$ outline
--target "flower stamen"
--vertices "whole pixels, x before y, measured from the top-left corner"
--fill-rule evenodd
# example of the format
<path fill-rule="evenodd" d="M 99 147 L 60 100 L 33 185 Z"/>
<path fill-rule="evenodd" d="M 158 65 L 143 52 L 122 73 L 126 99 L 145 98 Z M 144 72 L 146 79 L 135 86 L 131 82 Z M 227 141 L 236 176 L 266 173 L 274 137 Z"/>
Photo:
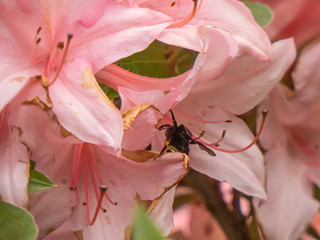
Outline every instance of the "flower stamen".
<path fill-rule="evenodd" d="M 48 86 L 50 86 L 55 82 L 59 75 L 61 71 L 64 64 L 64 62 L 66 58 L 67 52 L 69 48 L 70 42 L 73 36 L 71 33 L 68 33 L 67 36 L 67 41 L 62 58 L 62 59 L 59 66 L 56 74 L 52 81 L 50 82 Z M 58 43 L 57 47 L 60 49 L 61 49 L 61 47 Z"/>
<path fill-rule="evenodd" d="M 117 205 L 117 202 L 113 202 L 110 198 L 106 192 L 107 188 L 103 183 L 102 185 L 102 180 L 96 161 L 94 152 L 92 146 L 89 144 L 81 144 L 75 146 L 74 154 L 72 171 L 70 183 L 69 187 L 71 191 L 75 191 L 76 197 L 79 204 L 79 171 L 82 171 L 84 186 L 84 194 L 85 200 L 81 205 L 86 207 L 86 213 L 88 224 L 91 226 L 96 220 L 98 214 L 98 210 L 101 209 L 102 212 L 106 212 L 106 209 L 102 207 L 102 202 L 104 195 L 112 205 Z M 97 206 L 93 217 L 91 220 L 90 213 L 89 185 L 88 181 L 91 180 L 91 184 L 95 193 L 97 200 Z M 80 160 L 82 165 L 80 170 Z M 101 190 L 99 195 L 98 188 Z M 99 183 L 99 188 L 98 186 L 97 179 Z"/>
<path fill-rule="evenodd" d="M 267 110 L 263 110 L 262 113 L 262 118 L 260 126 L 256 136 L 255 137 L 251 142 L 251 143 L 246 146 L 246 147 L 239 149 L 232 150 L 224 149 L 220 148 L 216 146 L 217 142 L 210 144 L 209 144 L 202 142 L 204 141 L 198 140 L 203 143 L 207 146 L 213 149 L 221 152 L 230 153 L 239 153 L 244 151 L 248 149 L 254 145 L 258 140 L 262 132 L 268 112 Z"/>
<path fill-rule="evenodd" d="M 94 215 L 93 219 L 89 222 L 89 226 L 92 226 L 96 220 L 96 219 L 98 215 L 99 210 L 101 207 L 102 202 L 103 198 L 103 197 L 105 193 L 108 188 L 108 187 L 104 185 L 100 185 L 100 195 L 97 205 Z M 103 209 L 103 213 L 104 212 L 107 210 Z"/>

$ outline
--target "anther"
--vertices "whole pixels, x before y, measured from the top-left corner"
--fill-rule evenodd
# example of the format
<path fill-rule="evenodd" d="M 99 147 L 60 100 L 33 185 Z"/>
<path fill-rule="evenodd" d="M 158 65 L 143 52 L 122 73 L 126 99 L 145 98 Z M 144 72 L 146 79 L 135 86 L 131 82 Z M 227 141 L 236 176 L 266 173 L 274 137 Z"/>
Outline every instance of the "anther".
<path fill-rule="evenodd" d="M 221 136 L 219 140 L 214 143 L 214 146 L 217 147 L 221 144 L 218 144 L 223 140 L 226 134 L 226 130 L 224 129 Z"/>
<path fill-rule="evenodd" d="M 215 150 L 222 152 L 231 153 L 237 153 L 242 152 L 248 149 L 254 145 L 258 140 L 262 132 L 265 122 L 268 112 L 268 110 L 263 110 L 261 111 L 262 115 L 262 118 L 260 126 L 256 136 L 255 137 L 250 144 L 243 148 L 234 150 L 229 150 L 216 147 L 216 143 L 206 145 L 208 146 Z M 223 136 L 224 138 L 224 135 Z"/>
<path fill-rule="evenodd" d="M 75 186 L 70 186 L 70 190 L 72 191 L 76 191 L 77 189 L 77 187 Z"/>
<path fill-rule="evenodd" d="M 36 32 L 38 35 L 42 29 L 42 28 L 43 27 L 39 26 Z"/>
<path fill-rule="evenodd" d="M 64 63 L 67 53 L 70 43 L 71 40 L 73 36 L 71 33 L 68 33 L 67 36 L 67 41 L 64 53 L 62 57 L 62 59 L 56 74 L 53 80 L 49 83 L 48 87 L 52 85 L 55 82 L 59 75 L 61 71 L 64 64 Z"/>
<path fill-rule="evenodd" d="M 100 195 L 97 205 L 93 219 L 90 221 L 89 226 L 92 226 L 96 220 L 96 219 L 98 215 L 98 213 L 102 203 L 103 197 L 108 188 L 108 187 L 104 185 L 100 185 Z M 103 209 L 103 213 L 104 212 L 107 210 Z"/>
<path fill-rule="evenodd" d="M 58 49 L 63 50 L 64 46 L 64 42 L 58 42 L 58 44 L 56 46 Z"/>
<path fill-rule="evenodd" d="M 178 28 L 182 27 L 191 21 L 194 16 L 195 16 L 197 12 L 198 0 L 193 0 L 194 4 L 193 5 L 192 11 L 190 13 L 186 18 L 179 22 L 171 25 L 167 27 L 170 28 Z M 200 2 L 199 6 L 201 4 Z M 202 0 L 201 1 L 202 3 Z"/>
<path fill-rule="evenodd" d="M 37 46 L 41 41 L 41 38 L 38 38 L 36 41 Z"/>

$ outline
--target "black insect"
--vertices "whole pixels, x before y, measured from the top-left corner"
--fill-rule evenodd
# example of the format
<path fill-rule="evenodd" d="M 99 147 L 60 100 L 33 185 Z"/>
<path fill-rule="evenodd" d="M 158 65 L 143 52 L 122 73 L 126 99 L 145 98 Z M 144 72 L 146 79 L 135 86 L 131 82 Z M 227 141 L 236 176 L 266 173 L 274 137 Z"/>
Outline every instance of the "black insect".
<path fill-rule="evenodd" d="M 184 153 L 188 155 L 190 150 L 189 147 L 190 144 L 197 144 L 200 148 L 202 150 L 206 151 L 209 155 L 213 156 L 217 155 L 209 148 L 197 140 L 198 139 L 203 136 L 204 132 L 201 133 L 199 137 L 195 138 L 192 138 L 192 133 L 182 124 L 178 124 L 176 120 L 175 119 L 173 112 L 170 110 L 172 116 L 173 124 L 166 124 L 159 127 L 159 131 L 166 129 L 166 140 L 165 144 L 160 153 L 159 156 L 166 152 L 180 152 Z"/>

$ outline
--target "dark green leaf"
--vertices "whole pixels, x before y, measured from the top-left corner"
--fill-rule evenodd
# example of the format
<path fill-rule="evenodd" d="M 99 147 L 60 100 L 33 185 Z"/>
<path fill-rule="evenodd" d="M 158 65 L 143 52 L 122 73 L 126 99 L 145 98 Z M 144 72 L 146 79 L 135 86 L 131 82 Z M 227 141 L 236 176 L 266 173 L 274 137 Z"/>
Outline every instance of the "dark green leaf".
<path fill-rule="evenodd" d="M 119 95 L 117 91 L 110 87 L 104 84 L 100 83 L 99 84 L 101 88 L 111 101 L 112 100 L 116 98 L 120 96 Z"/>
<path fill-rule="evenodd" d="M 170 67 L 165 55 L 165 44 L 158 41 L 154 41 L 148 48 L 141 52 L 139 52 L 133 55 L 119 61 L 115 64 L 127 70 L 140 75 L 151 77 L 163 78 L 170 77 L 174 75 Z"/>
<path fill-rule="evenodd" d="M 133 234 L 133 240 L 165 240 L 165 239 L 160 232 L 153 223 L 147 215 L 142 207 L 139 207 L 134 225 Z"/>
<path fill-rule="evenodd" d="M 38 231 L 32 216 L 25 210 L 13 205 L 6 202 L 0 201 L 0 240 L 33 240 L 37 238 Z"/>
<path fill-rule="evenodd" d="M 250 10 L 256 22 L 262 27 L 263 27 L 267 25 L 270 23 L 273 17 L 273 14 L 270 8 L 269 7 L 265 5 L 260 3 L 247 1 L 243 1 L 243 2 Z"/>
<path fill-rule="evenodd" d="M 54 184 L 47 176 L 42 173 L 37 171 L 34 169 L 35 165 L 35 162 L 31 160 L 30 163 L 30 173 L 28 186 L 28 190 L 29 194 L 32 193 L 41 191 L 56 187 L 58 187 L 58 185 Z"/>

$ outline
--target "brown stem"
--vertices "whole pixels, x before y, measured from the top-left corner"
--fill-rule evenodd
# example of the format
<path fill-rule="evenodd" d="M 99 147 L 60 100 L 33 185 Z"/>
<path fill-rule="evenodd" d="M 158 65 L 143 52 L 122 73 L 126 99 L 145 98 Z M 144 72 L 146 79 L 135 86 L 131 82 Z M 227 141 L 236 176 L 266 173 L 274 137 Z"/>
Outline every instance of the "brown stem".
<path fill-rule="evenodd" d="M 185 180 L 185 183 L 199 192 L 202 196 L 207 208 L 219 223 L 226 235 L 229 240 L 246 240 L 250 239 L 250 238 L 247 226 L 246 227 L 245 217 L 238 213 L 238 211 L 233 212 L 229 210 L 226 204 L 223 200 L 220 193 L 218 182 L 213 180 L 208 177 L 193 170 L 191 170 Z"/>

